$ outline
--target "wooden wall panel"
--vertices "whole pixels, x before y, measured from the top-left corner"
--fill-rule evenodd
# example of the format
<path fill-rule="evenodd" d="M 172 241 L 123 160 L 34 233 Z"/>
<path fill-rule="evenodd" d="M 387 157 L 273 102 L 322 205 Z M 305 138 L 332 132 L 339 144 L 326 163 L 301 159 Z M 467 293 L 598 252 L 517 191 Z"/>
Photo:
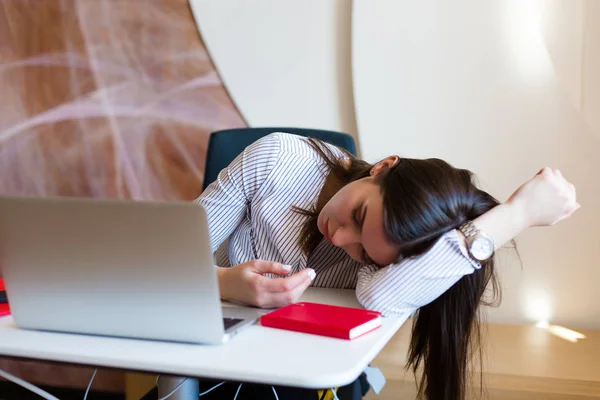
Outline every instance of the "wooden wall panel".
<path fill-rule="evenodd" d="M 245 122 L 233 104 L 204 46 L 186 0 L 118 0 L 8 0 L 0 2 L 0 187 L 0 195 L 65 196 L 167 200 L 191 200 L 201 193 L 207 139 L 210 132 L 220 129 L 246 126 Z M 86 388 L 92 369 L 71 366 L 0 359 L 0 367 L 27 380 L 42 384 Z M 124 374 L 117 371 L 100 371 L 93 388 L 123 392 L 125 387 Z"/>

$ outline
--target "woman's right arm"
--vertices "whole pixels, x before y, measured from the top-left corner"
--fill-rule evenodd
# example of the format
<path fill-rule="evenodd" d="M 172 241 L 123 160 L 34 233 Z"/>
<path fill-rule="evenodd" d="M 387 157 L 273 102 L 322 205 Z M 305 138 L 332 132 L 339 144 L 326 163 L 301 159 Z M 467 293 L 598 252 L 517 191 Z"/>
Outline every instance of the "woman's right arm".
<path fill-rule="evenodd" d="M 280 137 L 276 134 L 271 134 L 251 144 L 226 168 L 219 173 L 217 180 L 209 185 L 195 202 L 203 206 L 207 213 L 211 245 L 213 253 L 228 238 L 244 219 L 255 196 L 276 166 L 280 156 Z M 217 269 L 222 299 L 238 301 L 261 307 L 275 307 L 295 302 L 314 278 L 314 271 L 307 269 L 281 279 L 272 279 L 264 276 L 265 272 L 285 276 L 290 270 L 278 263 L 260 260 L 253 260 L 233 267 Z"/>
<path fill-rule="evenodd" d="M 224 169 L 218 175 L 217 179 L 209 185 L 201 195 L 196 199 L 196 203 L 203 206 L 207 214 L 211 244 L 213 253 L 224 242 L 239 225 L 248 213 L 251 202 L 277 163 L 280 153 L 280 143 L 276 135 L 269 135 L 255 142 L 249 146 L 240 154 Z"/>

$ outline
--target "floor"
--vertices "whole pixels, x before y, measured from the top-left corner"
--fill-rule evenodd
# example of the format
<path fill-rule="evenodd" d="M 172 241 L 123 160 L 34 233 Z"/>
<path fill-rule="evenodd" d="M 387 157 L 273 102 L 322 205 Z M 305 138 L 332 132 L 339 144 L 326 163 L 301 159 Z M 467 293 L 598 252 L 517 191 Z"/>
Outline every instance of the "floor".
<path fill-rule="evenodd" d="M 486 328 L 486 337 L 484 347 L 484 378 L 485 396 L 481 396 L 476 388 L 469 398 L 474 399 L 484 398 L 494 400 L 600 400 L 600 331 L 580 331 L 587 337 L 574 343 L 558 337 L 544 329 L 533 326 L 499 325 L 488 324 Z M 410 320 L 388 344 L 372 364 L 382 369 L 387 379 L 387 384 L 378 396 L 371 392 L 367 395 L 368 400 L 414 399 L 416 394 L 415 382 L 413 374 L 405 371 L 405 361 L 410 331 Z"/>

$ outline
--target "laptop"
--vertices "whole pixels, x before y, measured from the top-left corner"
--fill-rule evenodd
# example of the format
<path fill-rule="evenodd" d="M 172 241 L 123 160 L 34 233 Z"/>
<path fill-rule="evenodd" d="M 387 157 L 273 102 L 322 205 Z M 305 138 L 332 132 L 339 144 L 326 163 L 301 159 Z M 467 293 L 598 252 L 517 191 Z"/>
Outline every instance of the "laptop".
<path fill-rule="evenodd" d="M 206 211 L 196 203 L 156 202 L 67 198 L 6 198 L 0 198 L 0 263 L 14 320 L 19 328 L 204 344 L 223 344 L 242 329 L 253 324 L 263 312 L 247 307 L 223 307 L 220 298 L 217 275 L 210 244 Z"/>

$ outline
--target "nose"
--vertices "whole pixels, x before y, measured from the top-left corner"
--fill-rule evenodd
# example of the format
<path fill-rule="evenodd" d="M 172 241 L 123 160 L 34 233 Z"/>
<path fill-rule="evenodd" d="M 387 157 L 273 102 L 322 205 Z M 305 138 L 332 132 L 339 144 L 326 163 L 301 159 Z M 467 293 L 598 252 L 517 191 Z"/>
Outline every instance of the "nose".
<path fill-rule="evenodd" d="M 359 239 L 353 229 L 349 229 L 341 225 L 335 232 L 331 238 L 331 241 L 335 246 L 343 248 L 352 244 L 357 243 Z"/>

